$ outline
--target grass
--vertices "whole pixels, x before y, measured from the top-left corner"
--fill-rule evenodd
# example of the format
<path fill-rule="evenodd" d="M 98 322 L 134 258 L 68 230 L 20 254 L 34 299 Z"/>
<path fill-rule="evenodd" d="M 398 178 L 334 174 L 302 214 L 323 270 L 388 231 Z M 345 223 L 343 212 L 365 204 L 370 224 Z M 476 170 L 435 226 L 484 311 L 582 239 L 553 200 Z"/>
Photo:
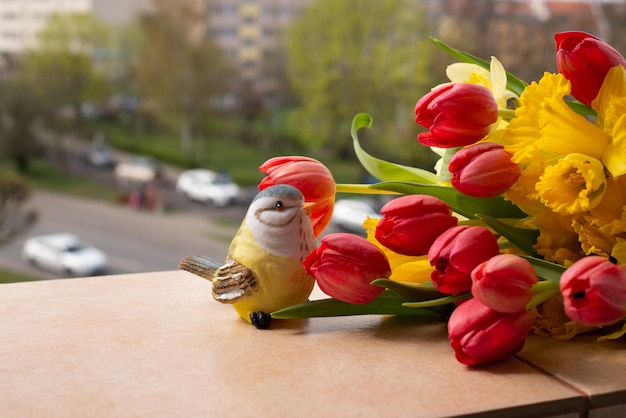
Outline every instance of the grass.
<path fill-rule="evenodd" d="M 294 147 L 277 140 L 270 142 L 261 140 L 257 141 L 243 141 L 229 133 L 222 135 L 217 133 L 209 137 L 195 139 L 191 155 L 183 153 L 180 140 L 175 133 L 170 133 L 163 130 L 151 132 L 117 124 L 99 122 L 89 129 L 103 132 L 110 144 L 114 147 L 138 154 L 152 156 L 162 161 L 182 168 L 201 167 L 228 172 L 236 183 L 243 185 L 256 185 L 264 176 L 257 168 L 270 157 L 286 155 L 306 155 L 321 161 L 332 171 L 337 182 L 346 183 L 358 182 L 362 176 L 363 170 L 356 158 L 349 160 L 328 157 L 295 149 Z"/>
<path fill-rule="evenodd" d="M 92 199 L 102 200 L 111 202 L 115 200 L 117 193 L 116 188 L 81 176 L 68 173 L 41 159 L 35 159 L 31 161 L 30 171 L 26 178 L 31 182 L 34 187 L 55 192 L 63 193 L 85 198 Z"/>
<path fill-rule="evenodd" d="M 20 273 L 2 268 L 0 268 L 0 284 L 7 283 L 21 282 L 30 281 L 35 281 L 42 280 L 42 278 Z"/>

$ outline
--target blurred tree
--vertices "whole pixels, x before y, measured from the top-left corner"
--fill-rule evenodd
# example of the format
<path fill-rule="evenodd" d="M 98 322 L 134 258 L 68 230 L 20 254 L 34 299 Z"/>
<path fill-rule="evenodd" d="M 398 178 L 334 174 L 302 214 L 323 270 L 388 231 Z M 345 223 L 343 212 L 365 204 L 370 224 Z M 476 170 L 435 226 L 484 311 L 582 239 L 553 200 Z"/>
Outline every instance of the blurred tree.
<path fill-rule="evenodd" d="M 65 106 L 75 107 L 84 100 L 103 98 L 109 93 L 105 76 L 96 69 L 96 60 L 99 54 L 110 48 L 111 33 L 109 28 L 89 14 L 65 14 L 63 15 L 53 15 L 40 34 L 38 47 L 28 50 L 23 59 L 22 70 L 27 80 L 33 87 L 36 96 L 49 121 L 55 122 L 60 110 Z"/>
<path fill-rule="evenodd" d="M 0 173 L 0 246 L 9 242 L 30 228 L 35 222 L 37 218 L 37 211 L 24 207 L 31 194 L 31 187 L 25 180 L 12 174 L 4 173 Z"/>
<path fill-rule="evenodd" d="M 207 116 L 212 99 L 227 91 L 228 87 L 228 75 L 232 73 L 220 49 L 206 36 L 206 24 L 205 7 L 200 7 L 201 3 L 190 0 L 174 2 L 167 0 L 153 0 L 153 11 L 142 16 L 139 23 L 142 36 L 142 47 L 138 57 L 136 72 L 137 81 L 141 94 L 149 101 L 151 108 L 161 119 L 177 126 L 180 134 L 181 148 L 186 155 L 192 156 L 193 148 L 193 134 Z"/>
<path fill-rule="evenodd" d="M 377 138 L 385 137 L 384 144 L 379 144 L 379 150 L 386 154 L 407 155 L 407 144 L 414 146 L 416 130 L 412 112 L 417 99 L 432 87 L 432 79 L 428 71 L 430 56 L 436 48 L 429 43 L 425 9 L 413 0 L 370 1 L 366 0 L 319 0 L 312 3 L 308 10 L 295 21 L 287 35 L 290 75 L 300 106 L 296 119 L 300 137 L 307 146 L 331 148 L 338 155 L 351 155 L 351 142 L 349 138 L 350 122 L 357 112 L 372 114 Z"/>
<path fill-rule="evenodd" d="M 0 97 L 0 111 L 2 115 L 0 126 L 0 134 L 2 139 L 0 143 L 0 155 L 5 159 L 14 161 L 17 171 L 23 174 L 28 173 L 30 159 L 40 153 L 40 146 L 33 132 L 34 123 L 40 111 L 32 86 L 21 77 L 17 77 L 3 81 L 0 86 L 3 93 Z"/>

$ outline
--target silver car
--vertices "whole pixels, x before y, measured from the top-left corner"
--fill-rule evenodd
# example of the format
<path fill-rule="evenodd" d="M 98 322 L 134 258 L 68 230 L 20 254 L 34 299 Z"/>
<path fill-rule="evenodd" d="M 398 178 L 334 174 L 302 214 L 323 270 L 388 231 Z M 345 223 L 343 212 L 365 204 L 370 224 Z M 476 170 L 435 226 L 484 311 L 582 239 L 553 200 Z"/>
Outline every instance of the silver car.
<path fill-rule="evenodd" d="M 239 186 L 232 181 L 228 175 L 204 169 L 193 169 L 184 172 L 179 175 L 176 186 L 177 191 L 191 200 L 212 204 L 218 207 L 224 207 L 237 202 L 240 198 L 241 191 Z"/>
<path fill-rule="evenodd" d="M 22 256 L 24 260 L 39 268 L 63 275 L 72 276 L 89 276 L 105 273 L 107 266 L 107 257 L 105 253 L 97 248 L 83 241 L 75 235 L 67 233 L 57 233 L 53 234 L 31 237 L 25 241 L 22 251 Z"/>

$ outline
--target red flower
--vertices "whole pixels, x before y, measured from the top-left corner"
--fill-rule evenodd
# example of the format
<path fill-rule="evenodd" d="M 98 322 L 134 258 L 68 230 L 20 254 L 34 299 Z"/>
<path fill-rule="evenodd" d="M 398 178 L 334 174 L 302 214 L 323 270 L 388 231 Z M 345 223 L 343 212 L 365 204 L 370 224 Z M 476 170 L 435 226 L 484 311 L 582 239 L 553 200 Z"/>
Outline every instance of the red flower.
<path fill-rule="evenodd" d="M 531 288 L 537 281 L 537 276 L 530 262 L 518 256 L 510 254 L 499 254 L 480 264 L 471 272 L 472 282 L 471 291 L 474 297 L 493 310 L 504 313 L 514 313 L 525 309 L 532 297 Z"/>
<path fill-rule="evenodd" d="M 443 200 L 427 195 L 407 195 L 392 200 L 384 205 L 380 212 L 383 216 L 377 225 L 375 233 L 376 239 L 384 246 L 399 254 L 414 256 L 425 255 L 436 238 L 446 230 L 457 224 L 458 219 L 452 215 L 452 210 Z"/>
<path fill-rule="evenodd" d="M 603 257 L 597 256 L 589 256 L 581 259 L 568 268 L 562 275 L 560 281 L 560 289 L 564 299 L 565 313 L 573 320 L 583 325 L 592 326 L 602 326 L 612 324 L 622 319 L 626 314 L 626 266 L 614 264 Z"/>
<path fill-rule="evenodd" d="M 288 184 L 297 188 L 304 196 L 306 202 L 311 202 L 315 204 L 311 214 L 311 218 L 315 236 L 318 237 L 329 223 L 332 216 L 336 188 L 334 179 L 327 167 L 315 159 L 299 156 L 272 157 L 258 168 L 267 175 L 258 186 L 259 190 L 278 184 Z"/>
<path fill-rule="evenodd" d="M 418 141 L 427 146 L 433 146 L 447 148 L 465 146 L 476 142 L 482 139 L 489 133 L 491 125 L 498 120 L 498 108 L 495 100 L 491 92 L 488 88 L 478 85 L 462 83 L 449 83 L 436 88 L 419 100 L 415 106 L 416 122 L 431 131 L 418 134 Z"/>
<path fill-rule="evenodd" d="M 583 32 L 569 31 L 555 34 L 555 38 L 557 51 L 556 60 L 558 71 L 570 81 L 572 95 L 581 102 L 589 106 L 598 93 L 606 75 L 611 68 L 620 65 L 626 67 L 626 59 L 610 45 L 594 36 Z"/>
<path fill-rule="evenodd" d="M 431 278 L 436 288 L 443 293 L 451 294 L 469 292 L 472 285 L 471 272 L 477 265 L 500 253 L 496 238 L 488 229 L 478 226 L 461 225 L 452 227 L 440 235 L 433 243 L 428 253 L 429 263 L 436 268 L 431 274 Z"/>
<path fill-rule="evenodd" d="M 512 156 L 501 144 L 485 142 L 464 148 L 455 153 L 449 163 L 449 170 L 452 175 L 451 180 L 452 186 L 465 195 L 477 197 L 491 197 L 499 195 L 509 189 L 519 178 L 521 174 L 521 168 L 510 160 Z"/>
<path fill-rule="evenodd" d="M 384 252 L 366 239 L 356 235 L 347 233 L 337 233 L 324 236 L 321 240 L 320 246 L 309 254 L 303 263 L 308 274 L 314 277 L 322 291 L 335 299 L 354 304 L 361 304 L 371 302 L 383 292 L 384 288 L 369 284 L 374 280 L 380 278 L 388 278 L 392 271 Z"/>
<path fill-rule="evenodd" d="M 514 313 L 502 313 L 491 309 L 478 300 L 474 298 L 461 304 L 452 314 L 448 323 L 448 329 L 449 339 L 457 360 L 463 364 L 471 366 L 503 360 L 513 355 L 522 349 L 532 324 L 533 314 L 523 309 Z"/>

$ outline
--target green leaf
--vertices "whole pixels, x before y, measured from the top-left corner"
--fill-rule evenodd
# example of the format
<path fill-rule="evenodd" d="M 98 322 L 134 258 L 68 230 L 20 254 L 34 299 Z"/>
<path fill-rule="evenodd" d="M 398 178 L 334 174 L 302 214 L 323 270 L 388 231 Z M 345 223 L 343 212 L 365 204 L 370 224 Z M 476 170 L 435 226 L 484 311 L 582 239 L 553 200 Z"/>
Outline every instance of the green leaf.
<path fill-rule="evenodd" d="M 566 267 L 561 265 L 544 260 L 537 257 L 524 256 L 533 266 L 537 275 L 537 276 L 554 283 L 559 283 L 561 276 L 566 269 Z"/>
<path fill-rule="evenodd" d="M 365 113 L 359 113 L 353 118 L 351 132 L 355 153 L 361 164 L 371 175 L 381 180 L 407 180 L 430 184 L 438 184 L 441 182 L 434 173 L 422 169 L 388 162 L 374 157 L 363 150 L 360 144 L 358 136 L 358 130 L 365 128 L 370 128 L 372 123 L 372 117 Z"/>
<path fill-rule="evenodd" d="M 371 302 L 366 304 L 352 304 L 336 300 L 331 298 L 306 302 L 279 310 L 275 312 L 271 313 L 272 318 L 283 319 L 342 316 L 355 315 L 367 315 L 371 314 L 384 315 L 432 316 L 438 316 L 445 310 L 436 308 L 430 309 L 422 309 L 406 307 L 402 306 L 405 300 L 393 292 L 386 289 L 378 298 Z"/>
<path fill-rule="evenodd" d="M 463 62 L 468 63 L 475 64 L 489 71 L 490 69 L 490 62 L 460 50 L 451 47 L 439 40 L 431 37 L 430 39 L 436 46 Z M 513 74 L 507 71 L 507 89 L 515 93 L 520 96 L 524 90 L 527 84 Z"/>
<path fill-rule="evenodd" d="M 517 248 L 527 254 L 531 255 L 535 254 L 533 246 L 537 241 L 539 235 L 539 231 L 534 229 L 522 228 L 514 226 L 511 223 L 517 220 L 505 219 L 497 219 L 487 215 L 479 214 L 477 217 L 494 230 L 509 240 Z"/>
<path fill-rule="evenodd" d="M 471 219 L 477 219 L 477 214 L 485 214 L 497 218 L 523 218 L 527 216 L 519 208 L 503 198 L 499 196 L 490 198 L 479 198 L 464 195 L 451 187 L 447 187 L 416 183 L 405 181 L 388 181 L 375 184 L 370 186 L 371 188 L 392 191 L 405 194 L 425 194 L 437 197 L 443 200 L 457 213 Z"/>
<path fill-rule="evenodd" d="M 438 291 L 431 282 L 421 283 L 402 282 L 388 279 L 376 279 L 370 284 L 383 287 L 394 292 L 405 300 L 411 302 L 422 301 L 440 298 L 446 296 L 446 295 Z"/>
<path fill-rule="evenodd" d="M 588 116 L 597 116 L 597 112 L 590 107 L 580 102 L 576 101 L 571 101 L 565 100 L 566 104 L 573 110 L 577 113 Z"/>

